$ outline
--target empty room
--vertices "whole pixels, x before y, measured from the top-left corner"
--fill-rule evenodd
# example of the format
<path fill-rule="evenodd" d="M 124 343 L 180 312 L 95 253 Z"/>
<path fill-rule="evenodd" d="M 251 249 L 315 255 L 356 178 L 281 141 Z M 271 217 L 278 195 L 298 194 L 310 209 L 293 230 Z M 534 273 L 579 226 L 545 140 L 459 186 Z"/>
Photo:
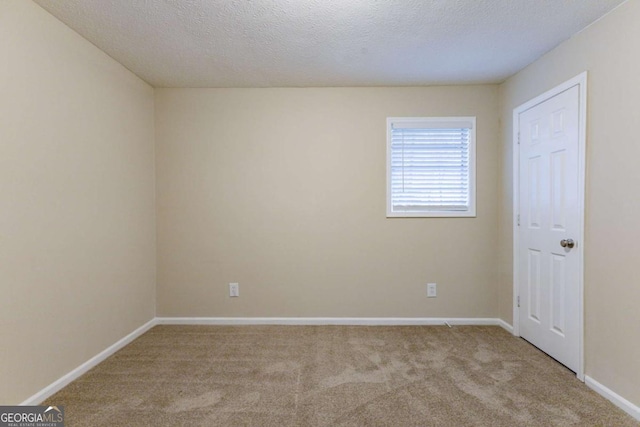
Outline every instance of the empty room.
<path fill-rule="evenodd" d="M 0 426 L 640 426 L 640 196 L 640 140 L 633 127 L 640 122 L 640 0 L 297 0 L 0 0 Z"/>

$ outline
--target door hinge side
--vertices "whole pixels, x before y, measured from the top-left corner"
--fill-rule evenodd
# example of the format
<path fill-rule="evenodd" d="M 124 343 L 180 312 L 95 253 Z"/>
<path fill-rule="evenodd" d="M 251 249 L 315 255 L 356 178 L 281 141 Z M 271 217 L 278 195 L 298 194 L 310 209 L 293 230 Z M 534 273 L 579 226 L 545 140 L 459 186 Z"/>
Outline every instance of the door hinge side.
<path fill-rule="evenodd" d="M 518 214 L 517 217 L 517 226 L 520 226 L 520 214 Z"/>
<path fill-rule="evenodd" d="M 520 145 L 520 132 L 518 132 L 517 137 L 517 144 Z"/>
<path fill-rule="evenodd" d="M 517 306 L 519 309 L 520 305 L 520 296 L 517 296 Z"/>

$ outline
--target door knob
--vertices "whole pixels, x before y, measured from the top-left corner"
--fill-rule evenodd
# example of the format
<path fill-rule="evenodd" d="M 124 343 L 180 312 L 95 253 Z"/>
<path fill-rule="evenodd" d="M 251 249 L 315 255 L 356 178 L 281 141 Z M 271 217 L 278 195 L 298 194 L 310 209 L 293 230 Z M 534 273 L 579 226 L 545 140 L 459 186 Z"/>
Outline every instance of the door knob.
<path fill-rule="evenodd" d="M 575 246 L 575 243 L 573 239 L 563 239 L 559 242 L 562 247 L 571 249 L 572 248 Z"/>

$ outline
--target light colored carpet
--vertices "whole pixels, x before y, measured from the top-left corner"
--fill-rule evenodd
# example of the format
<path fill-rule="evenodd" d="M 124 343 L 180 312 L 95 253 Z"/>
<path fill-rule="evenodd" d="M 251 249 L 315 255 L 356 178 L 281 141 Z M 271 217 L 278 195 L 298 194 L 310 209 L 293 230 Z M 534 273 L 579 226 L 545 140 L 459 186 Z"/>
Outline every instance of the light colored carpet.
<path fill-rule="evenodd" d="M 636 426 L 640 424 L 579 382 L 571 372 L 532 346 L 497 327 L 468 326 L 462 327 L 264 326 L 157 326 L 46 401 L 46 405 L 65 405 L 66 426 L 456 426 Z"/>

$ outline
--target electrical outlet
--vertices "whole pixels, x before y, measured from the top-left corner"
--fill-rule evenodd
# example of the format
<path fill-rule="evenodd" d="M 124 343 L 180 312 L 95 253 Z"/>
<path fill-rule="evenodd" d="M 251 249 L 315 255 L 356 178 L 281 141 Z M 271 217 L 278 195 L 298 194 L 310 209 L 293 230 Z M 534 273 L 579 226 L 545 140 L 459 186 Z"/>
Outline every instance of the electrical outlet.
<path fill-rule="evenodd" d="M 232 297 L 239 297 L 239 284 L 237 283 L 229 283 L 229 296 Z"/>
<path fill-rule="evenodd" d="M 435 283 L 428 283 L 427 286 L 427 297 L 431 298 L 435 298 L 437 295 L 437 284 Z"/>

